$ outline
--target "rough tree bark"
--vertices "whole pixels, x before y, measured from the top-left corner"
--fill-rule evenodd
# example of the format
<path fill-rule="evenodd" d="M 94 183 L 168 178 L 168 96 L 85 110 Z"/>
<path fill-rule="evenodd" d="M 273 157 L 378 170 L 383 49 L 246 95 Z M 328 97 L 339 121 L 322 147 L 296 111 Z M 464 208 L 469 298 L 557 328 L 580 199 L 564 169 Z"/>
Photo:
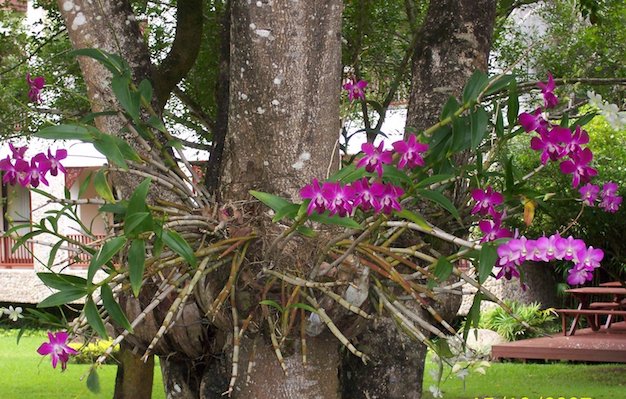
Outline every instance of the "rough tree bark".
<path fill-rule="evenodd" d="M 406 124 L 407 133 L 414 132 L 431 126 L 437 122 L 442 107 L 451 95 L 459 95 L 465 83 L 476 69 L 486 70 L 496 12 L 496 0 L 431 0 L 425 21 L 420 31 L 420 39 L 415 49 L 412 70 L 412 84 Z M 384 319 L 369 327 L 359 338 L 359 344 L 373 358 L 371 364 L 365 365 L 349 357 L 344 359 L 341 372 L 342 386 L 346 387 L 346 397 L 360 399 L 421 398 L 426 347 L 412 342 L 403 334 L 394 328 L 394 322 L 389 319 Z M 449 318 L 454 316 L 460 304 L 459 297 L 442 297 L 435 307 L 442 316 Z M 428 318 L 427 312 L 422 312 L 423 317 Z"/>

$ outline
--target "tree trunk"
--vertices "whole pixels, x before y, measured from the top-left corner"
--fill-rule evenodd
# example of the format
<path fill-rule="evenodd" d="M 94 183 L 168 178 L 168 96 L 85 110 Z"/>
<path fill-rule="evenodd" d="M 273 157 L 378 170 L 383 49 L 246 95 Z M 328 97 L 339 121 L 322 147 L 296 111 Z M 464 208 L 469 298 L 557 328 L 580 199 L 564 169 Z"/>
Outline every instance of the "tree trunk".
<path fill-rule="evenodd" d="M 247 200 L 251 189 L 266 191 L 276 195 L 299 200 L 299 189 L 315 178 L 323 179 L 340 165 L 336 143 L 340 127 L 339 108 L 341 73 L 341 22 L 342 2 L 338 0 L 303 1 L 281 0 L 254 2 L 237 0 L 232 2 L 230 72 L 230 109 L 220 190 L 222 202 Z M 268 338 L 261 335 L 252 339 L 243 339 L 239 367 L 239 381 L 232 396 L 240 398 L 336 398 L 339 394 L 337 374 L 338 342 L 332 337 L 324 336 L 307 339 L 308 363 L 302 364 L 299 346 L 294 343 L 282 348 L 287 370 L 283 372 Z M 276 265 L 287 259 L 302 258 L 302 262 L 310 263 L 312 259 L 301 256 L 308 251 L 292 247 L 280 253 L 280 259 L 274 259 Z M 264 235 L 272 235 L 274 226 L 260 225 Z M 254 365 L 250 374 L 245 373 L 251 360 Z"/>
<path fill-rule="evenodd" d="M 119 363 L 116 376 L 115 384 L 114 399 L 146 398 L 150 398 L 152 394 L 154 370 L 154 358 L 152 355 L 146 363 L 142 360 L 140 355 L 133 353 L 125 342 L 122 342 L 118 358 Z"/>
<path fill-rule="evenodd" d="M 429 8 L 414 55 L 412 70 L 412 85 L 406 123 L 407 134 L 425 129 L 438 121 L 441 109 L 450 96 L 459 94 L 467 80 L 476 69 L 486 70 L 495 18 L 496 0 L 442 0 L 430 2 Z M 357 399 L 374 398 L 386 399 L 401 398 L 421 398 L 426 347 L 422 344 L 409 341 L 406 336 L 395 328 L 393 320 L 387 319 L 372 327 L 359 336 L 358 341 L 373 360 L 371 364 L 364 366 L 350 358 L 344 359 L 341 374 L 345 397 Z M 446 318 L 453 318 L 460 304 L 460 297 L 451 296 L 439 298 L 440 304 L 434 304 L 438 312 Z M 422 310 L 422 317 L 430 318 L 426 312 Z"/>

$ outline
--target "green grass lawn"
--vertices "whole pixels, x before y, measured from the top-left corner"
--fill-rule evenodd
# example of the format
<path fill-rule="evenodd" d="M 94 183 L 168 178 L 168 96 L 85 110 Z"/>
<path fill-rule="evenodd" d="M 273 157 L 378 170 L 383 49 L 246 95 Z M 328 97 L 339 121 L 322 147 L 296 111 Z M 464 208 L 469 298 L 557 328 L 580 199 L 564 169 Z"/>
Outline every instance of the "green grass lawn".
<path fill-rule="evenodd" d="M 51 365 L 50 357 L 42 357 L 36 351 L 40 344 L 48 339 L 44 332 L 31 333 L 21 339 L 19 345 L 16 344 L 16 331 L 0 330 L 0 381 L 0 399 L 35 399 L 112 398 L 113 394 L 116 369 L 116 365 L 103 365 L 98 372 L 102 392 L 96 395 L 87 390 L 85 380 L 80 379 L 89 371 L 89 365 L 69 363 L 66 371 L 61 372 L 60 364 L 55 370 Z M 166 398 L 163 390 L 160 369 L 155 366 L 155 379 L 153 391 L 153 398 Z"/>
<path fill-rule="evenodd" d="M 626 398 L 626 364 L 600 364 L 596 365 L 564 363 L 547 364 L 495 363 L 488 370 L 486 375 L 472 373 L 467 377 L 465 390 L 461 380 L 455 377 L 449 377 L 442 386 L 445 398 L 455 399 L 496 398 L 519 399 L 523 397 L 530 399 L 549 398 L 576 398 L 609 399 Z M 19 345 L 16 344 L 16 331 L 0 330 L 0 399 L 24 399 L 111 398 L 113 393 L 116 365 L 106 365 L 101 367 L 99 374 L 102 391 L 98 396 L 89 392 L 84 381 L 79 380 L 88 372 L 89 365 L 69 364 L 67 370 L 61 374 L 60 368 L 52 369 L 49 357 L 43 358 L 36 353 L 36 349 L 46 338 L 43 332 L 38 332 L 22 338 Z M 160 369 L 156 367 L 153 398 L 165 398 L 163 390 Z M 424 387 L 424 399 L 431 399 L 432 395 L 428 392 L 428 388 L 433 382 L 428 371 L 436 366 L 428 361 Z"/>

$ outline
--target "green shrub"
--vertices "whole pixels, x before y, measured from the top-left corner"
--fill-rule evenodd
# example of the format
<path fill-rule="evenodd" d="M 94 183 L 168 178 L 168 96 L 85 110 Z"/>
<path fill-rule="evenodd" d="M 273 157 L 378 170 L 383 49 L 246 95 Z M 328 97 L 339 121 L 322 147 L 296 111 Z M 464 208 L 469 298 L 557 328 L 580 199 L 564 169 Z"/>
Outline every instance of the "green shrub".
<path fill-rule="evenodd" d="M 70 358 L 72 362 L 79 364 L 91 364 L 95 362 L 98 357 L 105 353 L 108 347 L 109 348 L 113 341 L 111 340 L 98 340 L 95 342 L 91 342 L 86 345 L 81 343 L 72 342 L 68 345 L 79 352 Z M 116 345 L 113 350 L 104 363 L 107 364 L 116 364 L 115 358 L 120 349 L 118 344 Z"/>
<path fill-rule="evenodd" d="M 542 310 L 540 304 L 536 302 L 529 304 L 523 304 L 513 301 L 505 301 L 519 320 L 526 322 L 532 328 L 528 328 L 523 325 L 504 309 L 500 307 L 495 308 L 485 312 L 481 316 L 479 327 L 489 329 L 497 332 L 506 339 L 510 341 L 535 337 L 542 334 L 545 329 L 549 329 L 554 326 L 553 322 L 558 317 L 553 308 L 546 309 Z"/>

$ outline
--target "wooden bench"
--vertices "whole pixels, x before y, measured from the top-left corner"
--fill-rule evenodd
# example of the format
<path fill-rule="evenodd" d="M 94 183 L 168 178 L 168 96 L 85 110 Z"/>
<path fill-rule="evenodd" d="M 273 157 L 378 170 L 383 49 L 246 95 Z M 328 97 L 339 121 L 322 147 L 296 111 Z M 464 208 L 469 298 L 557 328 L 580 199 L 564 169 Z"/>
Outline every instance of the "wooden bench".
<path fill-rule="evenodd" d="M 599 316 L 607 316 L 607 321 L 604 328 L 609 328 L 612 321 L 613 317 L 619 317 L 626 318 L 626 310 L 608 309 L 597 308 L 595 309 L 556 309 L 556 312 L 561 316 L 563 333 L 565 335 L 574 335 L 576 330 L 578 321 L 581 316 L 586 316 L 590 326 L 594 332 L 599 329 Z M 568 332 L 566 326 L 567 316 L 574 316 L 574 320 Z"/>

